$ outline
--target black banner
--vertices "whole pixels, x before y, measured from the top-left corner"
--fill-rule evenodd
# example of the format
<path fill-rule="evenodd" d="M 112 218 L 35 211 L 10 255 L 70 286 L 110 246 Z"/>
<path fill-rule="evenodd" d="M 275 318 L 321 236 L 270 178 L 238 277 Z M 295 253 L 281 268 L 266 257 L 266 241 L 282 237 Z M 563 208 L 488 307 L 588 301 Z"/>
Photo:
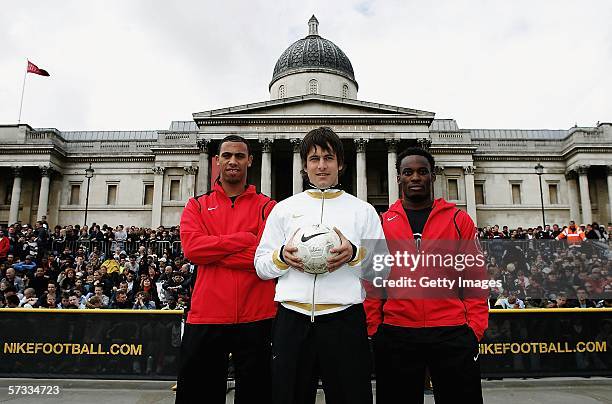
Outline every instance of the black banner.
<path fill-rule="evenodd" d="M 171 311 L 2 309 L 0 313 L 0 377 L 143 379 L 176 380 L 181 334 L 181 312 Z M 481 377 L 612 376 L 612 309 L 527 309 L 523 310 L 492 310 L 489 319 L 489 328 L 480 344 Z"/>
<path fill-rule="evenodd" d="M 612 309 L 525 309 L 523 310 L 491 310 L 489 318 L 489 326 L 480 344 L 480 355 L 481 373 L 483 377 L 527 377 L 612 376 Z"/>
<path fill-rule="evenodd" d="M 76 378 L 129 379 L 143 379 L 174 380 L 176 376 L 181 338 L 181 312 L 172 311 L 100 310 L 1 309 L 0 314 L 0 377 Z"/>

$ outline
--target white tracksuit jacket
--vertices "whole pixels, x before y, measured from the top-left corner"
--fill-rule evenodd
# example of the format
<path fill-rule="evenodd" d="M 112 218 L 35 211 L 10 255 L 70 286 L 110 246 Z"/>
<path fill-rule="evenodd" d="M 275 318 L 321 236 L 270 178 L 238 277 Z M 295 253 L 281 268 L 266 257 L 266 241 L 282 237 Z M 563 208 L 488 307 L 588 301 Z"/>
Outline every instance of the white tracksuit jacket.
<path fill-rule="evenodd" d="M 280 202 L 274 207 L 267 220 L 260 243 L 256 251 L 254 261 L 257 274 L 264 280 L 278 278 L 275 296 L 275 302 L 296 302 L 312 305 L 311 312 L 284 305 L 286 307 L 313 316 L 338 311 L 353 304 L 362 303 L 365 297 L 360 281 L 361 265 L 367 265 L 371 252 L 360 246 L 363 240 L 370 239 L 385 240 L 379 217 L 373 206 L 343 191 L 335 189 L 322 190 L 308 190 Z M 316 275 L 301 272 L 288 266 L 279 259 L 279 253 L 282 246 L 286 244 L 297 229 L 319 223 L 338 228 L 348 240 L 359 248 L 354 259 L 333 272 Z M 344 305 L 340 308 L 333 310 L 314 311 L 315 304 Z"/>

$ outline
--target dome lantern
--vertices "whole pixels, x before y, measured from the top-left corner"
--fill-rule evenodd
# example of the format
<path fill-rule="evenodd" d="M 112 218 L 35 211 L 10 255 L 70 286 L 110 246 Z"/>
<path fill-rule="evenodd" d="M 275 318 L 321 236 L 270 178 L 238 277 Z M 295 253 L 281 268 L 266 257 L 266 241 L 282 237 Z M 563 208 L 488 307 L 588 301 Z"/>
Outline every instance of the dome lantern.
<path fill-rule="evenodd" d="M 314 15 L 315 14 L 313 14 L 308 23 L 309 27 L 309 35 L 314 35 L 318 36 L 318 21 Z"/>

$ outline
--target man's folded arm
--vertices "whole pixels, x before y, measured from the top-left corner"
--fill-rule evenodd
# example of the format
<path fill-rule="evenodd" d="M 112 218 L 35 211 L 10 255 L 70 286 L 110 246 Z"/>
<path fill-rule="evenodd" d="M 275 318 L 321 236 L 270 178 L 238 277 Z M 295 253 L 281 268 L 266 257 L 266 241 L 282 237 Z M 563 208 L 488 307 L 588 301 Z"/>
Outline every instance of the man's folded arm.
<path fill-rule="evenodd" d="M 269 200 L 261 209 L 261 217 L 262 219 L 259 224 L 257 237 L 253 244 L 238 252 L 227 255 L 217 261 L 214 262 L 216 265 L 232 269 L 240 270 L 255 271 L 254 264 L 254 258 L 256 250 L 263 233 L 267 219 L 273 208 L 277 202 L 273 200 Z"/>
<path fill-rule="evenodd" d="M 185 257 L 195 264 L 206 265 L 221 259 L 230 254 L 238 253 L 247 248 L 256 244 L 258 238 L 252 232 L 238 232 L 226 235 L 210 235 L 209 232 L 201 218 L 198 202 L 191 198 L 187 204 L 183 212 L 181 219 L 181 241 Z"/>

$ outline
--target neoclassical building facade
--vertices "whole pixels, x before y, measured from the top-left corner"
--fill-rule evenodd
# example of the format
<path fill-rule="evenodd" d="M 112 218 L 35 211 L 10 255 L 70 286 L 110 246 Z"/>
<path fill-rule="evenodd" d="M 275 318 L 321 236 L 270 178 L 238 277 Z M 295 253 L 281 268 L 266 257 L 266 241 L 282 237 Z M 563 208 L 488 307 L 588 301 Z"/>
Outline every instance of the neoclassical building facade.
<path fill-rule="evenodd" d="M 83 224 L 86 207 L 88 222 L 145 226 L 177 225 L 187 198 L 208 191 L 218 172 L 214 159 L 220 138 L 236 133 L 250 140 L 255 158 L 248 179 L 262 192 L 280 200 L 302 190 L 301 163 L 298 150 L 301 139 L 312 128 L 329 125 L 342 137 L 345 148 L 346 168 L 341 180 L 345 189 L 382 210 L 398 197 L 395 164 L 398 152 L 409 146 L 427 147 L 437 160 L 434 196 L 443 197 L 464 209 L 482 226 L 497 224 L 528 227 L 542 224 L 541 202 L 547 223 L 565 224 L 569 221 L 606 224 L 612 221 L 612 123 L 599 123 L 593 127 L 575 127 L 564 130 L 468 129 L 459 127 L 454 119 L 436 119 L 433 112 L 363 101 L 357 98 L 359 88 L 350 60 L 338 46 L 318 34 L 318 21 L 313 16 L 308 23 L 308 35 L 289 46 L 277 61 L 269 87 L 270 100 L 194 113 L 192 121 L 173 121 L 167 130 L 143 131 L 62 131 L 50 128 L 34 128 L 26 124 L 0 125 L 0 224 L 20 222 L 31 223 L 45 216 L 50 224 Z M 540 178 L 533 169 L 538 163 L 544 167 Z M 90 180 L 84 175 L 90 166 L 94 171 Z"/>

